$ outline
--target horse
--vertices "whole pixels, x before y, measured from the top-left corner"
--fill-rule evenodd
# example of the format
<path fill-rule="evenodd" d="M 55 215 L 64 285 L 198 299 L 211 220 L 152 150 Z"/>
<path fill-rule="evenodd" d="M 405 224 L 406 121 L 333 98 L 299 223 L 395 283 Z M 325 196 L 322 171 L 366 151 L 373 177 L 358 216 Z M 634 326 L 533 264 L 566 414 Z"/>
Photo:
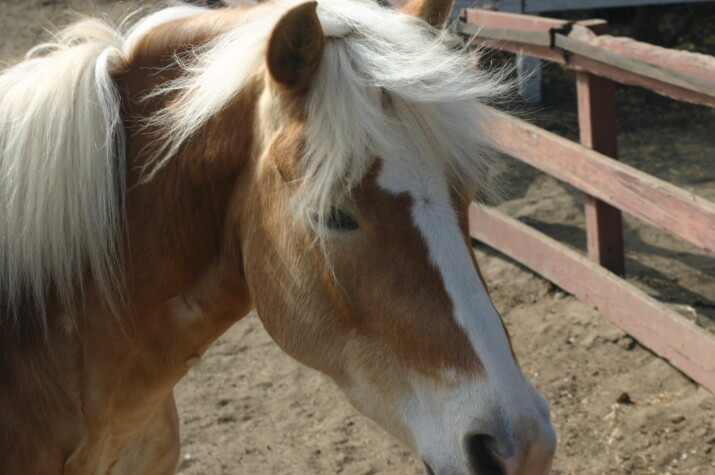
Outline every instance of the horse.
<path fill-rule="evenodd" d="M 520 370 L 506 330 L 492 302 L 470 246 L 467 209 L 476 197 L 488 197 L 495 160 L 489 151 L 493 141 L 485 103 L 505 92 L 500 79 L 474 69 L 470 53 L 453 48 L 444 29 L 452 0 L 414 0 L 397 12 L 363 0 L 283 0 L 233 8 L 170 7 L 146 14 L 130 26 L 115 27 L 96 19 L 79 20 L 0 73 L 0 456 L 5 474 L 173 474 L 179 458 L 179 424 L 172 389 L 220 335 L 253 309 L 279 348 L 300 362 L 329 376 L 356 408 L 413 451 L 429 474 L 541 474 L 548 473 L 557 442 L 546 402 Z"/>

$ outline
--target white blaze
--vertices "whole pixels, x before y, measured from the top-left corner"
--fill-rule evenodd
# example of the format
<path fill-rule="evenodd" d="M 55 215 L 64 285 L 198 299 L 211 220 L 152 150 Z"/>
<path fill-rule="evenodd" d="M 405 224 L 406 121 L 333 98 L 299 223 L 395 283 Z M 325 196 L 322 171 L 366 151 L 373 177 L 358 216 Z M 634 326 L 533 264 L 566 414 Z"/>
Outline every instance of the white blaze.
<path fill-rule="evenodd" d="M 441 275 L 446 291 L 453 303 L 454 318 L 465 332 L 475 352 L 485 368 L 486 376 L 476 380 L 465 380 L 450 389 L 439 388 L 426 381 L 414 381 L 414 392 L 405 409 L 406 423 L 410 426 L 422 457 L 437 460 L 448 461 L 438 471 L 461 473 L 463 460 L 461 438 L 472 431 L 489 434 L 500 441 L 503 453 L 511 452 L 539 433 L 548 425 L 548 407 L 543 399 L 523 376 L 512 356 L 507 336 L 497 313 L 469 255 L 471 251 L 464 239 L 445 177 L 440 170 L 430 169 L 430 164 L 413 157 L 405 156 L 397 160 L 384 160 L 378 181 L 381 187 L 394 194 L 407 193 L 413 198 L 412 217 L 427 246 L 430 259 Z"/>
<path fill-rule="evenodd" d="M 425 241 L 431 261 L 442 277 L 445 289 L 452 301 L 455 319 L 464 330 L 486 370 L 487 378 L 494 384 L 499 384 L 501 390 L 507 390 L 511 384 L 509 379 L 521 385 L 523 378 L 511 355 L 508 340 L 499 317 L 469 255 L 472 251 L 467 246 L 459 224 L 446 180 L 441 173 L 429 169 L 429 165 L 405 158 L 400 161 L 384 161 L 379 180 L 379 185 L 394 194 L 407 193 L 413 198 L 412 218 Z"/>

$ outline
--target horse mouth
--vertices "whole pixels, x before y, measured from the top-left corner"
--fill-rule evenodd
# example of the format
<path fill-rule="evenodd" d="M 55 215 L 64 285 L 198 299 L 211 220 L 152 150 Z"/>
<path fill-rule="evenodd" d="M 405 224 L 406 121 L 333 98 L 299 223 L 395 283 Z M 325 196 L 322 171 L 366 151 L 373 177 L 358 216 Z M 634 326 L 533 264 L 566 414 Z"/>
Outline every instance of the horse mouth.
<path fill-rule="evenodd" d="M 435 473 L 431 467 L 426 461 L 422 460 L 425 470 L 425 474 L 428 475 L 435 475 Z"/>

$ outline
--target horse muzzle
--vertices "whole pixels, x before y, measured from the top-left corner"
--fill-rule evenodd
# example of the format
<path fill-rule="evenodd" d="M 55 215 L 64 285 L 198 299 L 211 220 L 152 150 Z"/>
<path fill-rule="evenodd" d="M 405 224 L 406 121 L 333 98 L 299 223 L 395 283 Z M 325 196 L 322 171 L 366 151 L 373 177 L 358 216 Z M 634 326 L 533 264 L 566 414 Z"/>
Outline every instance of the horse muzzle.
<path fill-rule="evenodd" d="M 426 475 L 545 475 L 549 472 L 556 445 L 555 433 L 550 425 L 542 428 L 540 436 L 531 446 L 524 450 L 518 452 L 510 440 L 501 441 L 489 435 L 478 433 L 471 433 L 464 436 L 462 443 L 462 460 L 455 464 L 446 463 L 441 464 L 437 461 L 422 460 Z"/>

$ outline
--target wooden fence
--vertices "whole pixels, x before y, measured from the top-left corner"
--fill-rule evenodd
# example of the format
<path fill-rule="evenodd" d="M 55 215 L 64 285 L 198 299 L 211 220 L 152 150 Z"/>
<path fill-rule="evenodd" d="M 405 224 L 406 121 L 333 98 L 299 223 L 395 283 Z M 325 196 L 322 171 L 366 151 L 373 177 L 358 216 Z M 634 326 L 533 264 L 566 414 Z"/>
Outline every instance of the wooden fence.
<path fill-rule="evenodd" d="M 574 22 L 467 8 L 456 26 L 457 31 L 470 36 L 475 43 L 560 63 L 576 71 L 580 145 L 503 113 L 496 113 L 497 121 L 493 128 L 505 139 L 502 151 L 582 190 L 586 195 L 587 258 L 541 233 L 494 209 L 473 205 L 470 210 L 470 228 L 472 236 L 510 256 L 602 312 L 606 317 L 709 390 L 715 393 L 715 336 L 623 280 L 624 262 L 621 210 L 709 251 L 715 252 L 715 203 L 711 202 L 617 161 L 616 113 L 613 82 L 642 86 L 673 98 L 715 107 L 715 57 L 665 49 L 623 38 L 604 36 L 608 27 L 602 19 Z"/>

